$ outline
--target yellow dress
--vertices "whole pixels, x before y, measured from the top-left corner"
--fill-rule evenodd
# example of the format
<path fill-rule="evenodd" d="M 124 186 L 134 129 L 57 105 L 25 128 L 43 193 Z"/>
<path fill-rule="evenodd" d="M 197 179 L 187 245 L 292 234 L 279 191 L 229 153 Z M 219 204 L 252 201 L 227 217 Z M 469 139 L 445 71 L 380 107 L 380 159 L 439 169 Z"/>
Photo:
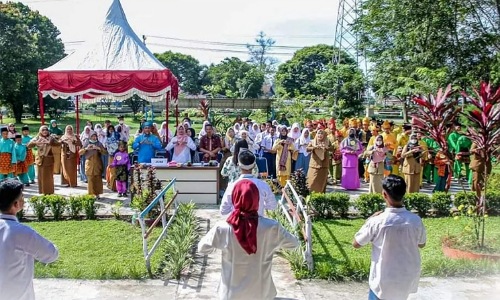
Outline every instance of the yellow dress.
<path fill-rule="evenodd" d="M 280 161 L 284 146 L 280 143 L 284 141 L 280 139 L 276 140 L 273 146 L 273 150 L 277 151 L 276 158 L 276 171 L 279 183 L 283 187 L 285 186 L 286 182 L 290 177 L 291 171 L 291 165 L 292 153 L 295 151 L 295 147 L 293 142 L 290 138 L 286 139 L 291 142 L 288 146 L 288 150 L 289 152 L 287 157 L 286 166 L 285 170 L 280 170 Z"/>
<path fill-rule="evenodd" d="M 404 132 L 400 133 L 397 137 L 397 146 L 394 150 L 393 152 L 393 156 L 396 157 L 399 149 L 400 153 L 404 147 L 409 143 L 409 136 Z M 401 164 L 399 160 L 396 160 L 393 166 L 393 169 L 392 174 L 397 175 L 401 175 L 400 170 Z M 394 131 L 393 134 L 395 134 Z"/>
<path fill-rule="evenodd" d="M 389 152 L 395 153 L 394 152 L 397 148 L 397 139 L 395 134 L 391 132 L 392 133 L 386 133 L 384 132 L 380 135 L 382 135 L 384 142 L 385 145 Z M 384 173 L 385 176 L 387 176 L 392 173 L 388 172 L 390 171 L 385 170 Z M 398 168 L 395 166 L 393 166 L 393 174 L 392 172 L 393 175 L 395 171 L 394 170 Z M 399 174 L 398 170 L 397 173 L 395 174 Z"/>

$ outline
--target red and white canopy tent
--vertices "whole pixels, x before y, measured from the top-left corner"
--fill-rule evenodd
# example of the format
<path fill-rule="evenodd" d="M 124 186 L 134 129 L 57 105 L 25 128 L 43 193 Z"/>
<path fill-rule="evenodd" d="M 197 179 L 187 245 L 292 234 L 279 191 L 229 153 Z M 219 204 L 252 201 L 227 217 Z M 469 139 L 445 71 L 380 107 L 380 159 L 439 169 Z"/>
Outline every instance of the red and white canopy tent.
<path fill-rule="evenodd" d="M 151 102 L 166 100 L 166 116 L 168 120 L 169 101 L 176 103 L 178 96 L 178 80 L 152 53 L 135 33 L 129 24 L 119 0 L 111 0 L 113 1 L 106 15 L 104 23 L 101 27 L 102 34 L 95 40 L 86 44 L 80 49 L 67 56 L 52 66 L 43 70 L 38 70 L 40 108 L 41 121 L 44 125 L 44 108 L 43 97 L 48 96 L 55 98 L 76 97 L 76 129 L 79 133 L 79 116 L 78 101 L 97 101 L 102 98 L 118 100 L 125 100 L 136 94 L 142 98 Z"/>

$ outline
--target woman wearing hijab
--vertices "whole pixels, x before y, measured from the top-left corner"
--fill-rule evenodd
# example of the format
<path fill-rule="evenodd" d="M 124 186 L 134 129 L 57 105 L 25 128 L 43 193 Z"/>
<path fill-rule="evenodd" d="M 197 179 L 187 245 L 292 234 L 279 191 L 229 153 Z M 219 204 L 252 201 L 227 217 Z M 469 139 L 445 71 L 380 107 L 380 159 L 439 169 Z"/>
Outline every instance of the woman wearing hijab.
<path fill-rule="evenodd" d="M 90 138 L 90 134 L 92 130 L 90 126 L 88 124 L 84 129 L 80 136 L 80 140 L 82 143 L 82 145 L 88 144 L 88 142 Z M 86 183 L 88 182 L 85 173 L 85 157 L 84 155 L 80 155 L 80 180 L 85 182 Z"/>
<path fill-rule="evenodd" d="M 253 123 L 250 129 L 249 134 L 250 138 L 254 141 L 256 141 L 257 137 L 258 136 L 260 132 L 260 128 L 258 123 Z"/>
<path fill-rule="evenodd" d="M 162 144 L 166 146 L 172 137 L 172 133 L 168 127 L 167 129 L 167 123 L 168 122 L 164 121 L 161 126 L 160 132 L 159 133 Z"/>
<path fill-rule="evenodd" d="M 87 187 L 89 195 L 95 195 L 97 199 L 99 199 L 99 195 L 103 193 L 103 187 L 102 176 L 103 168 L 101 157 L 103 155 L 107 155 L 107 152 L 103 145 L 98 141 L 97 134 L 96 132 L 91 132 L 90 137 L 87 144 L 84 144 L 82 149 L 79 151 L 80 155 L 84 155 L 86 159 L 85 168 L 85 173 L 87 177 L 88 181 L 88 187 Z"/>
<path fill-rule="evenodd" d="M 276 159 L 276 169 L 278 181 L 283 188 L 290 177 L 291 171 L 291 165 L 292 155 L 295 150 L 293 139 L 288 137 L 288 130 L 286 127 L 282 127 L 280 131 L 280 136 L 275 142 L 273 146 L 273 150 L 277 152 Z"/>
<path fill-rule="evenodd" d="M 311 140 L 309 135 L 309 131 L 306 127 L 302 131 L 301 135 L 297 141 L 295 142 L 295 146 L 298 151 L 298 157 L 296 163 L 296 170 L 302 169 L 305 175 L 306 173 L 307 175 L 308 171 L 310 162 L 310 158 L 311 158 L 310 154 L 307 150 L 307 146 L 308 146 Z"/>
<path fill-rule="evenodd" d="M 226 132 L 226 134 L 223 140 L 222 141 L 222 150 L 223 156 L 221 160 L 221 165 L 223 166 L 225 165 L 227 160 L 231 158 L 232 152 L 233 149 L 234 151 L 234 146 L 236 141 L 234 133 L 234 129 L 231 127 L 229 127 Z M 221 175 L 221 185 L 220 189 L 224 191 L 227 187 L 228 181 Z"/>
<path fill-rule="evenodd" d="M 307 151 L 311 154 L 310 163 L 307 175 L 309 189 L 313 192 L 322 193 L 326 191 L 327 182 L 328 178 L 328 173 L 330 160 L 330 156 L 329 152 L 333 150 L 333 147 L 330 143 L 326 136 L 326 132 L 321 129 L 316 132 L 315 139 L 309 143 L 307 147 Z"/>
<path fill-rule="evenodd" d="M 60 139 L 62 146 L 61 158 L 62 168 L 61 185 L 67 185 L 67 187 L 77 187 L 77 154 L 78 156 L 77 147 L 83 146 L 78 136 L 74 134 L 73 128 L 71 125 L 67 125 L 65 129 L 65 133 Z"/>
<path fill-rule="evenodd" d="M 199 133 L 198 138 L 200 141 L 202 137 L 206 135 L 206 131 L 205 129 L 206 125 L 208 125 L 211 123 L 208 121 L 204 121 L 202 125 L 202 128 Z M 214 133 L 215 135 L 215 132 Z"/>
<path fill-rule="evenodd" d="M 375 139 L 375 145 L 369 146 L 366 152 L 365 151 L 365 156 L 369 158 L 368 161 L 368 166 L 367 170 L 370 176 L 369 183 L 369 193 L 375 193 L 382 194 L 382 183 L 384 176 L 384 164 L 388 150 L 384 145 L 383 136 L 378 134 Z"/>
<path fill-rule="evenodd" d="M 344 189 L 349 190 L 355 190 L 360 188 L 360 181 L 358 167 L 359 160 L 358 159 L 359 155 L 363 152 L 363 148 L 361 142 L 357 139 L 356 134 L 356 129 L 350 128 L 348 132 L 348 137 L 344 139 L 341 143 L 340 149 L 343 156 L 342 161 L 342 172 L 341 185 Z"/>
<path fill-rule="evenodd" d="M 420 182 L 421 164 L 420 162 L 423 150 L 418 141 L 416 134 L 411 134 L 409 142 L 403 149 L 401 155 L 404 160 L 403 165 L 402 171 L 404 175 L 405 181 L 407 185 L 407 193 L 414 193 L 419 192 L 420 188 Z"/>
<path fill-rule="evenodd" d="M 294 140 L 294 143 L 301 135 L 301 131 L 299 123 L 293 123 L 290 131 L 288 135 L 288 136 Z"/>
<path fill-rule="evenodd" d="M 186 163 L 191 161 L 191 154 L 190 150 L 195 150 L 196 146 L 193 141 L 186 133 L 185 129 L 183 125 L 179 125 L 177 129 L 177 135 L 171 139 L 166 148 L 167 151 L 171 151 L 173 148 L 173 153 L 171 161 L 179 163 Z"/>
<path fill-rule="evenodd" d="M 333 179 L 333 183 L 336 184 L 341 181 L 342 171 L 342 153 L 340 149 L 341 142 L 343 141 L 343 136 L 342 132 L 337 130 L 335 133 L 335 137 L 333 141 L 334 150 L 332 152 L 332 165 L 330 171 L 330 175 Z"/>
<path fill-rule="evenodd" d="M 54 168 L 53 173 L 56 174 L 60 174 L 61 172 L 61 148 L 60 144 L 59 144 L 55 146 L 54 145 L 52 150 L 54 157 Z M 56 120 L 51 120 L 49 130 L 50 135 L 58 139 L 63 135 L 63 131 L 59 128 Z"/>
<path fill-rule="evenodd" d="M 248 144 L 246 140 L 240 140 L 235 144 L 232 158 L 227 159 L 221 170 L 221 174 L 223 178 L 228 178 L 229 184 L 235 181 L 239 178 L 241 174 L 241 170 L 239 166 L 238 157 L 239 153 L 243 150 L 248 148 Z M 255 164 L 252 170 L 252 174 L 254 177 L 258 177 L 259 173 L 257 165 Z"/>
<path fill-rule="evenodd" d="M 106 132 L 103 129 L 101 124 L 96 124 L 94 128 L 95 128 L 95 132 L 97 133 L 98 137 L 98 141 L 103 145 L 105 145 L 106 136 Z M 102 177 L 103 178 L 107 177 L 106 176 L 106 168 L 108 165 L 108 155 L 102 155 L 101 157 L 103 166 L 104 166 Z"/>
<path fill-rule="evenodd" d="M 240 130 L 240 139 L 242 140 L 246 140 L 248 145 L 248 149 L 252 152 L 254 153 L 258 151 L 259 150 L 259 146 L 258 145 L 254 143 L 254 141 L 250 138 L 249 133 L 247 130 Z"/>
<path fill-rule="evenodd" d="M 103 165 L 106 170 L 106 182 L 109 189 L 113 191 L 117 191 L 116 182 L 116 169 L 108 167 L 113 160 L 115 153 L 118 151 L 120 139 L 120 134 L 115 131 L 115 127 L 111 124 L 107 129 L 105 143 L 103 144 L 106 149 L 107 153 L 107 157 L 108 165 Z"/>
<path fill-rule="evenodd" d="M 274 299 L 277 293 L 271 274 L 272 262 L 275 253 L 281 249 L 296 249 L 299 245 L 298 239 L 287 231 L 276 221 L 258 215 L 259 203 L 259 192 L 257 187 L 251 180 L 243 179 L 236 183 L 231 195 L 234 209 L 227 219 L 216 224 L 200 241 L 198 245 L 198 253 L 209 254 L 216 249 L 221 250 L 222 260 L 221 278 L 218 290 L 219 299 L 248 299 L 251 294 L 251 299 Z"/>
<path fill-rule="evenodd" d="M 233 127 L 233 128 L 235 135 L 236 138 L 240 138 L 240 133 L 241 127 L 240 123 L 236 123 Z"/>
<path fill-rule="evenodd" d="M 13 139 L 14 141 L 17 132 L 16 132 L 15 128 L 15 124 L 13 123 L 9 123 L 8 126 L 8 137 L 9 139 Z"/>
<path fill-rule="evenodd" d="M 37 166 L 38 186 L 40 194 L 54 194 L 54 181 L 53 176 L 55 155 L 52 150 L 58 147 L 61 149 L 61 143 L 52 135 L 51 135 L 47 126 L 44 125 L 40 127 L 38 135 L 31 140 L 27 145 L 27 148 L 31 149 L 37 146 L 37 152 L 35 162 Z"/>

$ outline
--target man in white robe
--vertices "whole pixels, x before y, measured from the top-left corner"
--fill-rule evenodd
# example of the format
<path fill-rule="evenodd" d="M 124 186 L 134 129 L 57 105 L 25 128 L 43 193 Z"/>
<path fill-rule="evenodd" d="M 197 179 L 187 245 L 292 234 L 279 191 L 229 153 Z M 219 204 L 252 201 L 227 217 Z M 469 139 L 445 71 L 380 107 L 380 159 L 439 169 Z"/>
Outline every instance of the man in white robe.
<path fill-rule="evenodd" d="M 259 201 L 259 192 L 257 187 L 251 180 L 239 180 L 234 188 L 232 195 L 234 209 L 226 221 L 217 223 L 198 244 L 198 251 L 203 254 L 208 254 L 217 249 L 222 250 L 222 270 L 221 279 L 218 289 L 220 299 L 274 299 L 277 294 L 271 274 L 273 256 L 279 249 L 293 249 L 299 247 L 299 242 L 297 238 L 288 232 L 276 221 L 258 215 Z"/>

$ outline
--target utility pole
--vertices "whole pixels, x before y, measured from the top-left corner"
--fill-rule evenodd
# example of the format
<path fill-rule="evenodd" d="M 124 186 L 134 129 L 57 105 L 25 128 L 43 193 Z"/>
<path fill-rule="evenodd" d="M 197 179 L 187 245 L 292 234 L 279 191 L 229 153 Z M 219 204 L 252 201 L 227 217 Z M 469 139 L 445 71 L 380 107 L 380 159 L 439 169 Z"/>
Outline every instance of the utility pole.
<path fill-rule="evenodd" d="M 361 5 L 362 7 L 363 0 L 339 0 L 337 19 L 335 32 L 334 49 L 334 54 L 332 58 L 333 65 L 338 65 L 344 63 L 342 60 L 342 53 L 345 52 L 356 61 L 357 65 L 363 72 L 365 79 L 368 79 L 368 66 L 364 49 L 359 46 L 360 39 L 353 27 L 355 22 L 362 14 Z M 358 96 L 361 100 L 364 94 L 368 95 L 367 91 L 370 90 L 368 86 L 368 82 L 366 82 L 366 91 L 359 91 Z M 337 90 L 334 95 L 335 99 L 335 106 L 338 106 L 338 97 L 339 91 Z M 340 81 L 337 85 L 338 90 L 340 87 Z"/>

